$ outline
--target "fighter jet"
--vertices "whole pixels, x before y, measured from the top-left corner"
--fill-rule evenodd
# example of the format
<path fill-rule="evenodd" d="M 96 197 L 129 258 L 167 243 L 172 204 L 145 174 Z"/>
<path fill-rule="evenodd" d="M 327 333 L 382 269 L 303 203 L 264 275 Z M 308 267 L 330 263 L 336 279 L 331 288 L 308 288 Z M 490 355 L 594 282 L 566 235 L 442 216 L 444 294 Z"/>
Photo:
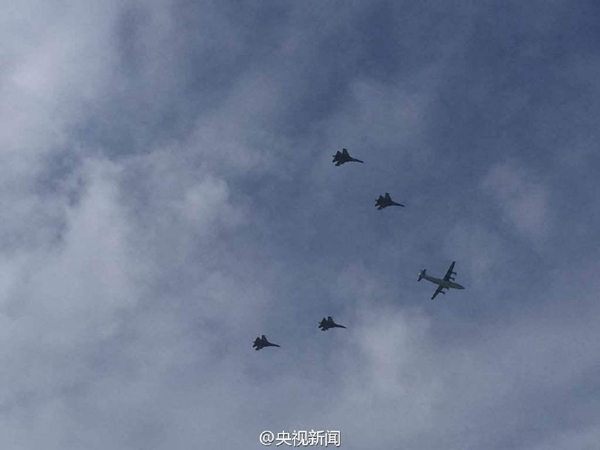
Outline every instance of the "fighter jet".
<path fill-rule="evenodd" d="M 333 162 L 337 164 L 334 165 L 339 166 L 348 162 L 355 162 L 364 163 L 364 162 L 358 159 L 356 159 L 350 156 L 347 150 L 348 149 L 343 148 L 342 152 L 338 151 L 337 152 L 333 157 Z"/>
<path fill-rule="evenodd" d="M 431 299 L 432 301 L 439 293 L 445 294 L 444 289 L 448 289 L 452 288 L 457 289 L 465 289 L 462 285 L 454 282 L 456 272 L 454 272 L 455 261 L 453 261 L 446 273 L 443 279 L 433 277 L 426 274 L 426 268 L 419 272 L 418 277 L 418 281 L 421 281 L 421 279 L 425 279 L 429 281 L 438 285 L 438 286 Z"/>
<path fill-rule="evenodd" d="M 331 328 L 339 327 L 340 328 L 346 328 L 345 326 L 337 324 L 334 322 L 331 316 L 326 317 L 328 318 L 323 318 L 318 327 L 322 330 L 320 331 L 325 331 Z"/>
<path fill-rule="evenodd" d="M 279 345 L 271 343 L 268 341 L 265 335 L 260 336 L 262 337 L 257 337 L 254 342 L 253 344 L 253 348 L 258 351 L 259 350 L 265 347 L 273 346 L 274 347 L 280 347 Z"/>
<path fill-rule="evenodd" d="M 378 199 L 376 199 L 376 203 L 375 205 L 379 211 L 389 206 L 399 206 L 404 207 L 405 205 L 395 202 L 391 199 L 390 194 L 386 192 L 385 197 L 380 195 Z"/>

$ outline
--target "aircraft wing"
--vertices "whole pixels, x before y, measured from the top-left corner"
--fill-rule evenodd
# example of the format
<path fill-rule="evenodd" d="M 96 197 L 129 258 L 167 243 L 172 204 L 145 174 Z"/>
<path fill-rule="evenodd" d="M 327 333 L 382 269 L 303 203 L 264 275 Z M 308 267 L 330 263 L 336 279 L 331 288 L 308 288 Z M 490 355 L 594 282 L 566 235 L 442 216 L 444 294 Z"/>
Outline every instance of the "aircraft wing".
<path fill-rule="evenodd" d="M 443 293 L 443 289 L 444 289 L 440 284 L 438 287 L 431 298 L 433 301 L 438 294 Z"/>
<path fill-rule="evenodd" d="M 446 273 L 443 279 L 445 280 L 443 281 L 450 281 L 450 279 L 454 270 L 455 262 L 456 261 L 453 261 Z"/>

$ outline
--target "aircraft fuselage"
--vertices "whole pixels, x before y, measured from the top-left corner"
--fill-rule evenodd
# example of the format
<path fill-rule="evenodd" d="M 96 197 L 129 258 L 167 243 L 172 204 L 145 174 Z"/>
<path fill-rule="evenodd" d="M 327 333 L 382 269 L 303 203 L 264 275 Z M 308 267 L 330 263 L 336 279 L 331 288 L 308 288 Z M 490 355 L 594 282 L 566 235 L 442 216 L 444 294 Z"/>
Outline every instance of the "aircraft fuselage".
<path fill-rule="evenodd" d="M 461 285 L 452 281 L 448 281 L 427 275 L 428 274 L 421 274 L 422 278 L 427 280 L 433 283 L 441 286 L 445 288 L 463 289 L 465 288 Z"/>

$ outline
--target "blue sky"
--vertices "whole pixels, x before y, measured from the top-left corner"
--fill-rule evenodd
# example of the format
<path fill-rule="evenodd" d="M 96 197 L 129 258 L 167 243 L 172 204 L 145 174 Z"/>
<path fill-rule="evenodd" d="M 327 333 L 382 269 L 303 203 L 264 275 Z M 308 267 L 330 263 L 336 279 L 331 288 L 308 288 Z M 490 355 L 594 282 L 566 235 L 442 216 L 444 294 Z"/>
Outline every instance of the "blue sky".
<path fill-rule="evenodd" d="M 28 0 L 3 9 L 0 91 L 0 201 L 4 212 L 0 227 L 0 443 L 10 449 L 264 448 L 257 442 L 260 431 L 339 429 L 345 449 L 548 450 L 595 449 L 600 441 L 599 260 L 598 106 L 600 57 L 597 49 L 599 5 L 587 1 L 475 2 L 297 1 L 225 2 L 156 1 L 54 2 Z M 415 280 L 420 269 L 441 277 L 453 259 L 464 290 L 429 300 L 436 286 Z M 331 156 L 344 147 L 366 163 L 334 167 Z M 407 207 L 377 211 L 373 201 L 386 191 Z M 321 333 L 316 324 L 327 314 L 349 328 Z M 254 352 L 252 340 L 263 333 L 282 348 Z"/>

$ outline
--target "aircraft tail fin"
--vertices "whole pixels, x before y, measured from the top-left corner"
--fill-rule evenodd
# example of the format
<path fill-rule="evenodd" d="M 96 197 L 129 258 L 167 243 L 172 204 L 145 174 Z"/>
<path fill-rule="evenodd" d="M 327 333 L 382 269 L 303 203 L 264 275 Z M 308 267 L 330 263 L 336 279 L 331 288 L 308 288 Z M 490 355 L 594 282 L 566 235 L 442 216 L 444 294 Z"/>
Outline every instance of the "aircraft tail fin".
<path fill-rule="evenodd" d="M 421 281 L 426 274 L 426 269 L 421 270 L 418 276 L 418 281 Z"/>

